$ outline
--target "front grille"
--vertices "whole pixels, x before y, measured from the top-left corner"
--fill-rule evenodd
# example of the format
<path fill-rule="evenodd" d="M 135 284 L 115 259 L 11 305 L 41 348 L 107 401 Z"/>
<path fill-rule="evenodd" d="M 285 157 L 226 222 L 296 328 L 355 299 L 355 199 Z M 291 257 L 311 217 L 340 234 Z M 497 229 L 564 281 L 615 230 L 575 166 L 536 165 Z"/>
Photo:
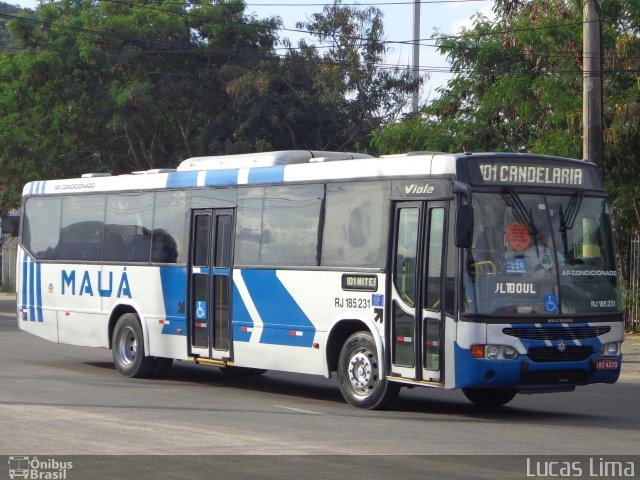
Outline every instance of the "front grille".
<path fill-rule="evenodd" d="M 528 350 L 528 355 L 531 360 L 537 362 L 563 362 L 582 361 L 588 359 L 593 352 L 593 348 L 590 346 L 567 346 L 565 351 L 560 352 L 556 347 L 533 347 Z"/>
<path fill-rule="evenodd" d="M 586 326 L 584 327 L 564 327 L 542 328 L 505 328 L 502 330 L 504 334 L 520 338 L 531 340 L 576 340 L 592 338 L 608 333 L 612 328 L 609 326 Z"/>

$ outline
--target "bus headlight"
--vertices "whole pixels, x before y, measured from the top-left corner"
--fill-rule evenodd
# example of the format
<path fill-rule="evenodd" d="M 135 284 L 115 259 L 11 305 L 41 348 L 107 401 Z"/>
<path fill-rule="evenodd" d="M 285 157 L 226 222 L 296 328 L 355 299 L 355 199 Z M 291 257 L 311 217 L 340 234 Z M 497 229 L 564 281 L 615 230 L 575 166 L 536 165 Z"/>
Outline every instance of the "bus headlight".
<path fill-rule="evenodd" d="M 515 348 L 508 346 L 504 346 L 502 352 L 503 358 L 507 360 L 510 360 L 516 357 L 517 353 L 515 349 Z"/>
<path fill-rule="evenodd" d="M 498 359 L 500 351 L 498 347 L 499 346 L 490 345 L 488 346 L 487 346 L 485 350 L 485 354 L 486 358 L 490 360 L 494 360 Z"/>
<path fill-rule="evenodd" d="M 492 360 L 512 360 L 516 358 L 518 354 L 515 348 L 510 346 L 496 345 L 472 345 L 471 352 L 472 357 L 476 358 Z"/>
<path fill-rule="evenodd" d="M 611 356 L 617 356 L 619 353 L 619 346 L 618 342 L 613 342 L 604 344 L 603 345 L 600 352 L 602 355 Z"/>

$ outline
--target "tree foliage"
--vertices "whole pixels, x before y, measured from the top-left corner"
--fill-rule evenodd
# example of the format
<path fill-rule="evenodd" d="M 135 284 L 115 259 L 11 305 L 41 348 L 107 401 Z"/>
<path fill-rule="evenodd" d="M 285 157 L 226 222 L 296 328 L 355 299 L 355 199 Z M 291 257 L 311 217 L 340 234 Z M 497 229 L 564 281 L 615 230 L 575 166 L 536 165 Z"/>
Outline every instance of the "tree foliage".
<path fill-rule="evenodd" d="M 34 13 L 29 9 L 22 9 L 21 7 L 13 5 L 0 1 L 0 51 L 13 49 L 18 46 L 10 37 L 7 28 L 8 19 L 2 15 L 15 15 L 21 12 L 30 13 Z"/>
<path fill-rule="evenodd" d="M 415 150 L 458 151 L 522 151 L 582 158 L 582 3 L 576 0 L 497 0 L 494 7 L 495 20 L 478 15 L 472 28 L 454 37 L 436 37 L 441 51 L 447 55 L 454 73 L 452 80 L 439 91 L 439 97 L 423 107 L 420 114 L 383 128 L 376 133 L 373 143 L 383 153 Z M 627 242 L 630 232 L 639 226 L 635 206 L 640 191 L 637 180 L 640 175 L 640 159 L 637 147 L 640 143 L 640 17 L 640 3 L 635 0 L 612 0 L 602 3 L 603 89 L 604 94 L 605 177 L 613 208 L 619 251 L 626 265 Z"/>
<path fill-rule="evenodd" d="M 324 53 L 303 42 L 295 49 L 288 40 L 279 38 L 279 18 L 259 19 L 246 14 L 243 0 L 202 0 L 181 3 L 157 1 L 139 2 L 116 0 L 56 0 L 40 4 L 33 17 L 22 14 L 8 23 L 11 40 L 21 48 L 0 52 L 0 211 L 17 206 L 23 183 L 33 179 L 68 177 L 91 171 L 125 172 L 175 166 L 180 160 L 192 156 L 291 148 L 314 149 L 350 149 L 369 146 L 370 132 L 397 113 L 396 103 L 414 86 L 402 72 L 379 73 L 375 67 L 384 54 L 381 12 L 334 4 L 304 26 L 321 41 L 328 41 L 331 47 Z M 283 43 L 284 53 L 275 48 Z"/>

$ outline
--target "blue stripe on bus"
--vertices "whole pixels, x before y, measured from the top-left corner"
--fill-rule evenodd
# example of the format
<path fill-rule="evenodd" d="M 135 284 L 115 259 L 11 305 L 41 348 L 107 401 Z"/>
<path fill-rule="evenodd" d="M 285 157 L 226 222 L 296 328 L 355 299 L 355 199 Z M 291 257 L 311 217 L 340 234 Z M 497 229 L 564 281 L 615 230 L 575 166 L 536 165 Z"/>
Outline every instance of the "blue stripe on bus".
<path fill-rule="evenodd" d="M 192 171 L 188 172 L 181 172 L 169 173 L 167 177 L 167 182 L 166 187 L 169 188 L 196 187 L 197 183 L 198 171 Z"/>
<path fill-rule="evenodd" d="M 285 166 L 273 166 L 271 167 L 261 167 L 249 169 L 248 176 L 248 184 L 275 183 L 284 181 L 284 172 Z M 226 169 L 220 170 L 207 171 L 205 174 L 204 186 L 213 186 L 238 185 L 239 169 Z M 179 172 L 169 173 L 167 177 L 167 188 L 174 188 L 197 187 L 198 171 L 190 171 L 188 172 Z"/>
<path fill-rule="evenodd" d="M 162 290 L 162 294 L 165 311 L 165 316 L 169 323 L 163 325 L 162 334 L 186 336 L 187 332 L 186 323 L 186 303 L 187 299 L 186 294 L 187 276 L 185 267 L 160 267 L 160 274 Z M 179 328 L 182 331 L 178 332 Z"/>
<path fill-rule="evenodd" d="M 257 168 L 253 168 L 249 170 L 248 179 L 248 184 L 267 183 L 282 182 L 284 179 L 284 170 L 285 166 L 281 165 L 282 166 L 265 167 Z"/>
<path fill-rule="evenodd" d="M 44 194 L 45 190 L 46 181 L 33 181 L 28 184 L 29 188 L 29 194 L 31 195 L 35 195 Z"/>
<path fill-rule="evenodd" d="M 233 317 L 232 323 L 233 327 L 233 340 L 241 342 L 249 342 L 252 334 L 251 330 L 254 325 L 253 321 L 234 281 L 233 283 L 233 295 L 232 299 Z"/>
<path fill-rule="evenodd" d="M 276 275 L 276 270 L 243 270 L 241 273 L 254 304 L 263 322 L 263 331 L 259 343 L 294 346 L 311 347 L 315 334 L 315 328 L 309 319 Z"/>
<path fill-rule="evenodd" d="M 43 322 L 42 294 L 41 278 L 41 264 L 37 262 L 36 267 L 36 280 L 35 278 L 36 286 L 36 304 L 37 322 Z"/>
<path fill-rule="evenodd" d="M 27 291 L 28 279 L 28 258 L 26 254 L 22 253 L 22 298 L 22 316 L 23 320 L 27 320 L 28 318 L 26 311 L 27 303 L 27 297 L 28 289 Z"/>
<path fill-rule="evenodd" d="M 232 170 L 225 170 L 207 171 L 205 178 L 205 186 L 216 186 L 233 185 L 237 185 L 238 181 L 238 172 L 237 168 Z"/>
<path fill-rule="evenodd" d="M 29 260 L 29 291 L 28 295 L 29 305 L 28 304 L 29 310 L 29 321 L 35 321 L 35 311 L 34 300 L 35 296 L 34 289 L 35 285 L 34 278 L 34 274 L 35 266 L 33 262 Z"/>

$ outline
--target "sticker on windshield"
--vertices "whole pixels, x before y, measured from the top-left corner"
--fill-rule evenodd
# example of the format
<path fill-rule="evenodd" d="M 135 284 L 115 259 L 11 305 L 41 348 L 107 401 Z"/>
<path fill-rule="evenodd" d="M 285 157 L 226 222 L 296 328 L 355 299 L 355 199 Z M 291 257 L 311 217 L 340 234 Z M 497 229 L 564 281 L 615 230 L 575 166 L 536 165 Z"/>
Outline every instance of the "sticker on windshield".
<path fill-rule="evenodd" d="M 529 232 L 525 225 L 519 222 L 513 222 L 507 226 L 506 233 L 506 238 L 508 243 L 513 250 L 519 251 L 523 251 L 528 248 L 531 241 L 531 237 Z"/>
<path fill-rule="evenodd" d="M 511 259 L 506 259 L 505 264 L 505 271 L 508 273 L 525 273 L 526 269 L 525 260 L 518 258 L 509 258 Z"/>
<path fill-rule="evenodd" d="M 559 311 L 558 304 L 558 296 L 556 295 L 547 295 L 544 297 L 545 311 L 551 313 L 556 313 Z"/>
<path fill-rule="evenodd" d="M 550 270 L 553 266 L 553 258 L 551 254 L 547 253 L 546 253 L 541 256 L 541 264 L 545 269 Z"/>

